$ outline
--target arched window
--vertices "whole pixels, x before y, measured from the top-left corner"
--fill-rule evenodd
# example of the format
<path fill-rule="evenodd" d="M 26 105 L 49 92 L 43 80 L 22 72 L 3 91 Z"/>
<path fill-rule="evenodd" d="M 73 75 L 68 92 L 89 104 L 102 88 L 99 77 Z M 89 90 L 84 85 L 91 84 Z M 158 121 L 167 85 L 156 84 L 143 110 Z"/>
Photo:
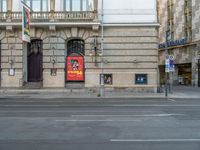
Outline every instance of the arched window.
<path fill-rule="evenodd" d="M 33 54 L 38 55 L 36 54 L 41 54 L 42 52 L 42 40 L 37 39 L 33 39 L 32 41 L 31 39 L 31 43 L 28 43 L 28 55 Z"/>
<path fill-rule="evenodd" d="M 0 12 L 6 12 L 7 10 L 7 1 L 5 0 L 0 0 Z"/>
<path fill-rule="evenodd" d="M 74 39 L 69 41 L 68 40 L 67 47 L 67 54 L 68 56 L 72 54 L 73 53 L 81 55 L 84 55 L 84 50 L 85 44 L 83 40 L 78 39 Z"/>

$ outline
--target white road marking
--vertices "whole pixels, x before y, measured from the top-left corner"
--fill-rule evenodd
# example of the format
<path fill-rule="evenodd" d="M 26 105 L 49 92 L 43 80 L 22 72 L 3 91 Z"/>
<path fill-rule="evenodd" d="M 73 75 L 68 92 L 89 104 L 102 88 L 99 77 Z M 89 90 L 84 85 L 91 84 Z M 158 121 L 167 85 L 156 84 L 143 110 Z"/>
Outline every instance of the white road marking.
<path fill-rule="evenodd" d="M 125 115 L 117 114 L 112 115 L 108 114 L 102 115 L 103 114 L 91 115 L 87 115 L 81 114 L 75 115 L 71 115 L 71 117 L 162 117 L 179 116 L 183 116 L 186 114 L 149 114 L 153 112 L 154 111 L 143 111 L 139 113 L 149 113 L 147 114 L 140 115 L 134 114 L 130 114 L 126 115 L 126 114 Z M 84 113 L 82 112 L 87 113 L 114 113 L 118 112 L 119 113 L 118 111 L 68 111 L 62 110 L 64 111 L 60 110 L 50 111 L 43 110 L 33 111 L 26 110 L 28 111 L 14 110 L 8 111 L 4 110 L 0 110 L 0 113 L 56 113 L 54 112 L 59 113 Z M 135 113 L 134 111 L 123 111 L 120 113 Z"/>
<path fill-rule="evenodd" d="M 57 122 L 139 122 L 142 120 L 54 120 Z"/>
<path fill-rule="evenodd" d="M 176 102 L 176 100 L 172 99 L 168 99 L 169 101 Z"/>
<path fill-rule="evenodd" d="M 37 111 L 32 110 L 28 110 L 24 111 L 20 110 L 8 110 L 10 111 L 4 110 L 0 110 L 1 113 L 27 113 L 25 112 L 30 113 L 36 113 L 41 112 L 42 114 L 42 112 L 46 113 L 50 113 L 53 112 L 52 113 L 56 112 L 61 113 L 66 113 L 64 112 L 69 113 L 119 113 L 119 111 L 84 111 L 86 110 L 78 111 L 62 110 L 50 110 L 52 111 L 47 110 L 35 110 Z M 135 113 L 135 111 L 120 111 L 120 113 Z M 138 111 L 141 113 L 150 113 L 154 112 L 155 114 L 155 111 Z"/>
<path fill-rule="evenodd" d="M 145 114 L 143 115 L 72 115 L 72 117 L 163 117 L 178 116 L 184 116 L 184 114 Z"/>
<path fill-rule="evenodd" d="M 111 142 L 200 142 L 200 138 L 198 139 L 110 139 Z"/>
<path fill-rule="evenodd" d="M 111 107 L 200 107 L 200 105 L 183 104 L 179 105 L 163 105 L 165 104 L 157 105 L 153 105 L 149 104 L 148 106 L 148 104 L 146 105 L 136 104 L 132 105 L 134 104 L 126 105 L 128 104 L 124 105 L 120 105 L 116 104 L 117 105 L 99 105 L 100 107 L 104 106 Z M 89 107 L 85 105 L 86 106 L 82 105 L 62 105 L 64 104 L 56 105 L 45 105 L 35 104 L 27 105 L 23 104 L 25 105 L 0 105 L 0 107 L 36 107 L 34 106 L 41 107 L 62 107 L 60 106 L 64 107 L 68 107 L 72 106 L 76 107 L 80 107 L 84 108 L 85 107 Z M 97 104 L 96 106 L 98 106 Z"/>
<path fill-rule="evenodd" d="M 34 105 L 0 105 L 2 108 L 2 106 L 5 107 L 59 107 L 63 105 L 36 105 L 32 104 Z"/>
<path fill-rule="evenodd" d="M 139 105 L 136 104 L 134 105 L 111 105 L 114 107 L 200 107 L 200 105 L 195 105 L 187 104 L 189 105 L 184 104 L 180 105 L 161 105 L 163 104 L 159 105 L 150 105 L 152 104 L 148 105 L 143 105 L 137 104 Z"/>
<path fill-rule="evenodd" d="M 60 100 L 56 101 L 44 101 L 46 100 L 42 101 L 38 101 L 40 100 L 36 101 L 38 100 L 33 101 L 27 100 L 23 101 L 19 100 L 15 101 L 10 100 L 12 101 L 5 100 L 7 101 L 0 101 L 0 103 L 14 103 L 12 102 L 17 103 L 101 103 L 101 101 L 58 101 Z M 108 102 L 115 103 L 119 101 L 117 101 L 110 101 Z"/>

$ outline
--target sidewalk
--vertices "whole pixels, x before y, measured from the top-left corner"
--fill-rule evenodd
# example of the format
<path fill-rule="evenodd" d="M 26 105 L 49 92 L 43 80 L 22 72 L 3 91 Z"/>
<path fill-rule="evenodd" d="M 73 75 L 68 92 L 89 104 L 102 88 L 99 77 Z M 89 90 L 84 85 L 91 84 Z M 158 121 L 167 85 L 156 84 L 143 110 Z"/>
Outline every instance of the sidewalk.
<path fill-rule="evenodd" d="M 100 97 L 98 91 L 94 91 L 86 89 L 72 89 L 74 90 L 68 89 L 0 89 L 0 98 L 13 97 L 20 97 L 39 98 L 47 99 L 60 98 L 95 98 Z M 162 93 L 141 93 L 123 92 L 117 92 L 105 91 L 105 95 L 104 98 L 133 98 L 131 97 L 138 98 L 136 97 L 140 98 L 144 97 L 149 98 L 155 98 L 155 97 L 159 98 L 164 97 L 164 94 Z"/>
<path fill-rule="evenodd" d="M 94 91 L 86 89 L 37 89 L 0 89 L 0 98 L 16 97 L 20 97 L 37 98 L 47 99 L 60 98 L 95 98 L 99 97 L 98 91 Z M 105 94 L 104 98 L 165 98 L 165 93 L 142 93 L 124 92 L 106 91 Z M 168 98 L 190 98 L 199 99 L 200 101 L 200 88 L 194 87 L 178 86 L 173 88 L 173 93 L 169 94 Z"/>
<path fill-rule="evenodd" d="M 173 91 L 172 89 L 173 93 L 168 95 L 170 95 L 170 98 L 195 98 L 200 100 L 200 88 L 191 86 L 177 86 L 173 87 Z"/>

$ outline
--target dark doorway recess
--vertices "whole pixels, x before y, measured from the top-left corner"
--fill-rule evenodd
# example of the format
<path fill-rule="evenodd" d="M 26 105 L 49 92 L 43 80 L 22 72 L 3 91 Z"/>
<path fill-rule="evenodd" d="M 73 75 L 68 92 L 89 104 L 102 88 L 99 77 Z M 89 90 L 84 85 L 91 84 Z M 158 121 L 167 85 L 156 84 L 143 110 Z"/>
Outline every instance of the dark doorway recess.
<path fill-rule="evenodd" d="M 42 80 L 42 40 L 35 39 L 30 41 L 32 42 L 29 44 L 28 45 L 28 82 L 41 82 Z"/>

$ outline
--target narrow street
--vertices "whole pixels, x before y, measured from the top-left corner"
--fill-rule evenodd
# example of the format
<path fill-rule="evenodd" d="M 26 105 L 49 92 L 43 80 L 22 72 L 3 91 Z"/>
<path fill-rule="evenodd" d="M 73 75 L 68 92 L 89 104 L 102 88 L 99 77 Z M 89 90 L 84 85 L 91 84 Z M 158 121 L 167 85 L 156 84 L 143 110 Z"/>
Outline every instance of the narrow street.
<path fill-rule="evenodd" d="M 153 99 L 147 98 L 133 99 L 129 98 L 123 99 L 66 99 L 62 98 L 58 99 L 40 99 L 20 98 L 16 99 L 12 98 L 0 98 L 0 150 L 36 150 L 40 149 L 45 150 L 100 150 L 128 150 L 132 149 L 137 150 L 200 150 L 200 103 L 199 99 L 163 99 L 157 98 Z"/>

